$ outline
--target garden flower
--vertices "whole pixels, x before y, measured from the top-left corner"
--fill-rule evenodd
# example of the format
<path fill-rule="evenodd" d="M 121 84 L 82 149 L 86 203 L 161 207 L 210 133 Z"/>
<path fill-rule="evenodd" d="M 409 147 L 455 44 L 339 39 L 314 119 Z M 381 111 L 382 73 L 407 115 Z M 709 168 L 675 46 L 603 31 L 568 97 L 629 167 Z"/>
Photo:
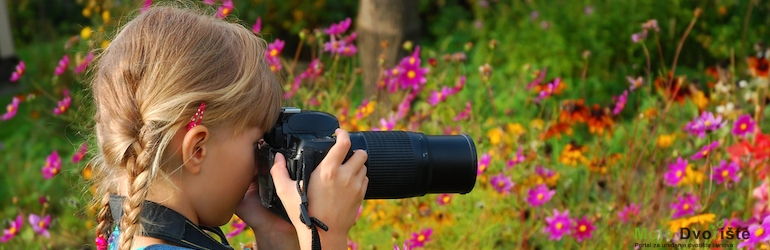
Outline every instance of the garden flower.
<path fill-rule="evenodd" d="M 538 96 L 535 101 L 535 103 L 538 103 L 544 99 L 545 99 L 555 94 L 555 93 L 559 93 L 563 87 L 564 83 L 561 83 L 561 78 L 557 78 L 552 81 L 546 84 L 539 92 Z"/>
<path fill-rule="evenodd" d="M 761 224 L 753 224 L 748 227 L 748 231 L 750 235 L 748 239 L 749 240 L 745 240 L 737 245 L 737 248 L 741 248 L 745 247 L 752 248 L 758 243 L 763 242 L 770 240 L 770 216 L 766 216 Z"/>
<path fill-rule="evenodd" d="M 391 115 L 387 118 L 389 119 L 381 118 L 380 119 L 380 128 L 378 128 L 372 129 L 375 131 L 390 131 L 395 129 L 396 124 L 397 120 L 395 116 Z"/>
<path fill-rule="evenodd" d="M 622 95 L 620 95 L 617 99 L 616 105 L 614 109 L 613 110 L 613 115 L 618 115 L 624 108 L 626 104 L 628 96 L 628 90 L 625 90 Z"/>
<path fill-rule="evenodd" d="M 141 10 L 141 12 L 143 12 L 147 11 L 150 7 L 153 1 L 154 0 L 145 0 L 143 4 L 143 6 Z"/>
<path fill-rule="evenodd" d="M 329 35 L 339 35 L 346 32 L 349 28 L 351 25 L 352 20 L 349 17 L 339 23 L 333 24 L 328 28 L 324 29 L 324 32 Z"/>
<path fill-rule="evenodd" d="M 87 145 L 86 143 L 82 143 L 79 148 L 75 153 L 72 158 L 72 162 L 75 163 L 80 162 L 85 156 L 87 149 Z"/>
<path fill-rule="evenodd" d="M 231 224 L 229 224 L 233 227 L 233 231 L 227 234 L 226 235 L 227 238 L 231 238 L 239 234 L 244 231 L 247 225 L 246 224 L 243 220 L 238 217 L 234 215 L 233 214 L 233 218 L 231 220 Z"/>
<path fill-rule="evenodd" d="M 336 38 L 332 37 L 330 41 L 325 43 L 324 44 L 324 51 L 329 52 L 332 54 L 335 54 L 340 52 L 342 48 L 344 48 L 346 45 L 344 41 L 337 40 Z"/>
<path fill-rule="evenodd" d="M 686 194 L 683 196 L 677 196 L 678 201 L 671 204 L 670 206 L 674 211 L 673 217 L 674 219 L 689 215 L 695 214 L 696 210 L 700 210 L 700 206 L 697 202 L 699 197 L 691 194 Z"/>
<path fill-rule="evenodd" d="M 54 108 L 53 113 L 55 115 L 60 115 L 67 111 L 71 103 L 71 97 L 69 96 L 65 96 L 63 100 L 59 101 L 56 108 Z"/>
<path fill-rule="evenodd" d="M 357 51 L 357 47 L 351 43 L 346 43 L 339 49 L 338 53 L 339 53 L 343 56 L 348 56 L 348 57 L 356 55 Z"/>
<path fill-rule="evenodd" d="M 653 30 L 657 32 L 659 32 L 659 28 L 658 23 L 656 19 L 651 19 L 641 25 L 644 30 Z"/>
<path fill-rule="evenodd" d="M 485 171 L 488 167 L 490 163 L 491 159 L 491 157 L 490 153 L 487 153 L 483 154 L 478 162 L 478 166 L 477 175 L 479 175 Z"/>
<path fill-rule="evenodd" d="M 88 66 L 93 59 L 94 55 L 93 52 L 89 52 L 84 59 L 84 61 L 75 68 L 74 72 L 77 74 L 82 73 Z"/>
<path fill-rule="evenodd" d="M 262 22 L 261 17 L 257 17 L 256 21 L 252 28 L 253 33 L 258 34 L 260 33 L 262 26 Z"/>
<path fill-rule="evenodd" d="M 219 7 L 217 12 L 216 15 L 217 18 L 223 18 L 229 15 L 234 7 L 232 0 L 223 0 L 222 5 Z"/>
<path fill-rule="evenodd" d="M 436 106 L 438 103 L 442 102 L 448 98 L 446 97 L 448 97 L 453 94 L 453 90 L 450 88 L 446 86 L 445 86 L 440 90 L 442 91 L 438 91 L 432 90 L 430 95 L 428 99 L 428 103 L 432 106 Z"/>
<path fill-rule="evenodd" d="M 355 242 L 351 240 L 348 240 L 347 243 L 347 250 L 358 250 L 358 244 Z"/>
<path fill-rule="evenodd" d="M 540 85 L 544 79 L 547 71 L 547 67 L 544 67 L 543 69 L 538 72 L 538 76 L 531 82 L 527 84 L 527 90 Z"/>
<path fill-rule="evenodd" d="M 749 133 L 753 132 L 755 128 L 755 122 L 751 116 L 751 115 L 746 114 L 739 117 L 738 118 L 735 122 L 732 131 L 733 134 L 739 136 L 744 136 Z"/>
<path fill-rule="evenodd" d="M 54 75 L 57 76 L 61 75 L 66 69 L 69 63 L 69 59 L 68 55 L 64 55 L 62 59 L 60 59 L 56 68 L 55 67 Z"/>
<path fill-rule="evenodd" d="M 587 122 L 589 127 L 589 132 L 592 134 L 604 135 L 605 131 L 606 132 L 612 133 L 612 127 L 614 123 L 608 109 L 604 109 L 597 104 L 594 104 L 593 108 Z"/>
<path fill-rule="evenodd" d="M 541 184 L 536 187 L 528 190 L 527 202 L 532 206 L 535 207 L 539 206 L 549 201 L 555 193 L 555 190 L 549 190 L 545 184 Z"/>
<path fill-rule="evenodd" d="M 688 161 L 679 157 L 675 163 L 669 164 L 669 171 L 667 171 L 664 177 L 665 181 L 668 186 L 675 186 L 679 185 L 681 181 L 684 177 L 686 173 L 686 169 L 688 164 Z"/>
<path fill-rule="evenodd" d="M 439 194 L 437 197 L 437 203 L 442 206 L 447 204 L 451 201 L 452 197 L 452 194 Z"/>
<path fill-rule="evenodd" d="M 559 121 L 569 124 L 580 123 L 585 123 L 590 115 L 590 110 L 584 104 L 584 99 L 580 99 L 576 101 L 574 100 L 567 100 L 562 103 L 561 107 L 561 111 L 559 115 Z"/>
<path fill-rule="evenodd" d="M 642 32 L 632 34 L 631 38 L 634 43 L 638 43 L 645 39 L 646 39 L 647 35 L 647 31 L 646 30 L 640 31 Z"/>
<path fill-rule="evenodd" d="M 18 97 L 13 97 L 11 102 L 6 108 L 6 113 L 1 116 L 2 120 L 8 120 L 14 117 L 17 113 L 20 100 Z"/>
<path fill-rule="evenodd" d="M 553 215 L 549 217 L 546 217 L 546 226 L 543 231 L 548 234 L 550 240 L 561 240 L 564 235 L 569 235 L 572 233 L 573 221 L 569 216 L 569 211 L 565 209 L 563 213 L 562 213 L 555 209 L 553 211 Z"/>
<path fill-rule="evenodd" d="M 507 161 L 506 167 L 509 169 L 517 164 L 523 163 L 524 162 L 526 158 L 523 154 L 523 148 L 520 147 L 515 155 L 513 159 Z"/>
<path fill-rule="evenodd" d="M 25 71 L 25 63 L 24 61 L 20 61 L 18 65 L 16 66 L 15 71 L 11 74 L 10 81 L 11 82 L 15 82 L 19 80 L 24 73 Z"/>
<path fill-rule="evenodd" d="M 514 185 L 512 181 L 511 182 L 511 178 L 506 176 L 501 172 L 500 174 L 496 175 L 491 178 L 490 183 L 498 192 L 505 195 L 508 194 Z"/>
<path fill-rule="evenodd" d="M 306 79 L 304 78 L 314 79 L 320 76 L 323 72 L 324 68 L 324 64 L 318 59 L 313 59 L 315 60 L 312 60 L 307 69 L 301 74 L 301 78 Z"/>
<path fill-rule="evenodd" d="M 626 206 L 617 213 L 618 218 L 621 222 L 626 223 L 631 219 L 631 216 L 636 216 L 639 214 L 641 206 L 632 202 L 630 205 Z"/>
<path fill-rule="evenodd" d="M 0 238 L 0 242 L 4 243 L 15 237 L 20 231 L 20 229 L 23 224 L 23 219 L 22 215 L 18 215 L 16 219 L 10 223 L 10 227 L 8 229 L 4 229 L 2 238 Z"/>
<path fill-rule="evenodd" d="M 290 84 L 290 89 L 284 93 L 284 99 L 289 99 L 294 96 L 299 89 L 301 85 L 301 80 L 302 80 L 301 76 L 299 77 L 295 77 L 292 82 L 294 83 L 291 86 Z"/>
<path fill-rule="evenodd" d="M 731 180 L 734 182 L 738 182 L 739 178 L 737 174 L 739 170 L 739 165 L 733 162 L 728 163 L 724 160 L 721 160 L 718 167 L 714 168 L 713 172 L 712 179 L 716 180 L 717 184 L 720 184 L 729 180 Z"/>
<path fill-rule="evenodd" d="M 719 146 L 719 141 L 715 141 L 711 143 L 711 144 L 703 146 L 701 150 L 697 153 L 691 156 L 691 160 L 697 160 L 707 156 L 711 151 Z"/>
<path fill-rule="evenodd" d="M 535 169 L 536 174 L 545 181 L 546 184 L 552 187 L 555 185 L 556 180 L 558 180 L 559 176 L 559 174 L 554 171 L 551 170 L 542 166 L 538 165 Z"/>
<path fill-rule="evenodd" d="M 591 238 L 592 237 L 592 233 L 595 229 L 595 227 L 591 221 L 586 217 L 583 217 L 585 218 L 575 220 L 575 225 L 573 229 L 574 231 L 573 235 L 576 239 L 579 242 L 581 242 L 585 239 Z"/>
<path fill-rule="evenodd" d="M 629 89 L 632 91 L 640 87 L 644 84 L 644 81 L 642 77 L 640 76 L 639 76 L 636 78 L 630 77 L 632 76 L 627 76 L 627 80 L 629 81 L 630 85 Z"/>
<path fill-rule="evenodd" d="M 565 146 L 559 157 L 559 161 L 564 164 L 570 166 L 576 166 L 579 164 L 586 164 L 590 161 L 582 154 L 588 149 L 584 146 L 581 146 L 574 143 L 570 143 Z"/>
<path fill-rule="evenodd" d="M 428 73 L 429 69 L 428 67 L 421 68 L 421 61 L 419 57 L 420 47 L 418 46 L 413 53 L 413 54 L 402 59 L 400 63 L 396 67 L 399 73 L 396 77 L 398 82 L 402 89 L 410 89 L 416 90 L 421 88 L 423 84 L 427 82 L 425 75 Z"/>
<path fill-rule="evenodd" d="M 749 57 L 747 60 L 750 71 L 751 77 L 756 77 L 767 78 L 770 73 L 770 61 L 766 57 L 762 56 L 763 57 Z"/>
<path fill-rule="evenodd" d="M 394 250 L 408 250 L 412 249 L 407 245 L 407 242 L 405 242 L 401 248 L 397 245 L 399 244 L 394 244 Z"/>
<path fill-rule="evenodd" d="M 275 39 L 273 42 L 268 45 L 268 53 L 265 54 L 267 62 L 270 67 L 271 71 L 275 72 L 279 71 L 282 67 L 279 57 L 283 48 L 284 48 L 285 42 L 279 39 Z"/>
<path fill-rule="evenodd" d="M 407 239 L 406 245 L 410 248 L 424 247 L 424 244 L 428 241 L 430 241 L 430 237 L 432 233 L 432 228 L 427 228 L 429 229 L 424 229 L 422 230 L 418 233 L 412 233 L 412 237 L 408 240 Z"/>
<path fill-rule="evenodd" d="M 458 121 L 465 120 L 469 119 L 471 110 L 471 103 L 469 100 L 466 104 L 465 108 L 456 116 L 452 119 L 455 121 Z"/>
<path fill-rule="evenodd" d="M 53 153 L 47 157 L 45 165 L 42 169 L 41 171 L 45 179 L 49 179 L 53 177 L 59 173 L 61 169 L 61 166 L 62 162 L 60 157 L 59 156 L 57 151 L 53 151 Z"/>
<path fill-rule="evenodd" d="M 30 214 L 28 218 L 28 220 L 33 229 L 33 231 L 48 238 L 50 238 L 50 234 L 48 230 L 49 226 L 51 222 L 51 216 L 47 215 L 44 217 L 39 216 L 35 214 Z"/>

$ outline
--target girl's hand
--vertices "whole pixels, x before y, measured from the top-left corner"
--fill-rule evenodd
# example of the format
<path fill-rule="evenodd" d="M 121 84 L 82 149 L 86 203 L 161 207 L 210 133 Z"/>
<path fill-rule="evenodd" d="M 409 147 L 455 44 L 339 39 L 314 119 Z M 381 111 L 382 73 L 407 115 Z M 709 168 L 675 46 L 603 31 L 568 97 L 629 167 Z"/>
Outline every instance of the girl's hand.
<path fill-rule="evenodd" d="M 347 245 L 347 236 L 348 232 L 355 222 L 358 209 L 362 202 L 368 185 L 367 170 L 364 164 L 368 157 L 366 151 L 358 150 L 343 164 L 345 158 L 351 146 L 349 135 L 345 130 L 338 129 L 334 132 L 337 136 L 336 142 L 327 155 L 312 173 L 308 193 L 309 216 L 315 217 L 328 226 L 330 231 L 318 230 L 323 249 L 345 249 Z M 311 230 L 299 220 L 300 214 L 299 207 L 301 200 L 296 188 L 296 182 L 291 180 L 285 167 L 274 167 L 271 170 L 277 193 L 287 211 L 289 216 L 297 231 L 302 249 L 311 249 L 312 235 Z"/>
<path fill-rule="evenodd" d="M 263 206 L 259 194 L 259 186 L 256 174 L 243 199 L 238 205 L 235 212 L 247 225 L 253 229 L 256 237 L 257 249 L 299 249 L 299 243 L 295 227 Z M 284 156 L 279 153 L 275 157 L 275 163 L 272 168 L 281 168 L 286 169 Z"/>

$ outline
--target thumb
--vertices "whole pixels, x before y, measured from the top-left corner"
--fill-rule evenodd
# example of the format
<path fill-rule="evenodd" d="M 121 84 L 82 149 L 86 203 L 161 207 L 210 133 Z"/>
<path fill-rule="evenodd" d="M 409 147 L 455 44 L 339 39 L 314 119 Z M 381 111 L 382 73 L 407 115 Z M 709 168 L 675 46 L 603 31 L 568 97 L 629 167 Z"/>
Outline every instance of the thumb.
<path fill-rule="evenodd" d="M 280 153 L 276 153 L 273 166 L 271 167 L 270 171 L 276 191 L 279 196 L 283 196 L 285 192 L 291 190 L 295 186 L 294 181 L 290 177 L 287 170 L 285 157 Z"/>

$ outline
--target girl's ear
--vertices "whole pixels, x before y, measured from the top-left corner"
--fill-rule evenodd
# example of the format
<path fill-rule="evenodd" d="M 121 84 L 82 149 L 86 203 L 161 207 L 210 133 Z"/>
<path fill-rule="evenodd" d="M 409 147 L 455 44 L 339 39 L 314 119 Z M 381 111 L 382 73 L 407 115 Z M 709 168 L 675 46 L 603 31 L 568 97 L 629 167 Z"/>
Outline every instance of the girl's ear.
<path fill-rule="evenodd" d="M 188 131 L 185 135 L 182 144 L 182 155 L 185 169 L 192 174 L 198 174 L 202 168 L 202 163 L 207 154 L 207 142 L 211 136 L 210 131 L 203 125 L 197 125 Z"/>

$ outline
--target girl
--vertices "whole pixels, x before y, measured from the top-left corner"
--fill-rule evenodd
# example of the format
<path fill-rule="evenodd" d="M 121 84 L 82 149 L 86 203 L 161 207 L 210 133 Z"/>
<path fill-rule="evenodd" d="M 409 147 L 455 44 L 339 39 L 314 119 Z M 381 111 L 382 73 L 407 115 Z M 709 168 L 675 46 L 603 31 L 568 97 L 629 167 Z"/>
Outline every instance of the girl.
<path fill-rule="evenodd" d="M 318 238 L 323 249 L 346 249 L 347 233 L 354 223 L 357 210 L 363 199 L 368 182 L 364 163 L 368 157 L 364 151 L 358 150 L 343 164 L 351 143 L 346 131 L 336 130 L 337 142 L 312 175 L 308 191 L 309 215 L 328 225 L 328 231 L 319 230 L 317 235 L 300 221 L 300 197 L 297 191 L 297 183 L 289 178 L 283 156 L 278 154 L 271 170 L 277 192 L 292 221 L 287 223 L 264 208 L 259 199 L 254 150 L 263 135 L 276 121 L 281 105 L 281 86 L 265 60 L 266 42 L 244 27 L 187 9 L 166 6 L 150 8 L 125 25 L 100 57 L 92 83 L 92 89 L 96 107 L 95 126 L 98 152 L 93 161 L 96 176 L 100 210 L 97 215 L 97 246 L 102 249 L 109 248 L 130 249 L 175 249 L 208 248 L 181 236 L 206 229 L 221 235 L 218 227 L 227 223 L 234 213 L 254 229 L 258 249 L 310 249 Z M 163 211 L 164 218 L 177 215 L 182 223 L 167 225 L 154 220 L 154 212 Z M 204 240 L 215 239 L 202 233 Z"/>

